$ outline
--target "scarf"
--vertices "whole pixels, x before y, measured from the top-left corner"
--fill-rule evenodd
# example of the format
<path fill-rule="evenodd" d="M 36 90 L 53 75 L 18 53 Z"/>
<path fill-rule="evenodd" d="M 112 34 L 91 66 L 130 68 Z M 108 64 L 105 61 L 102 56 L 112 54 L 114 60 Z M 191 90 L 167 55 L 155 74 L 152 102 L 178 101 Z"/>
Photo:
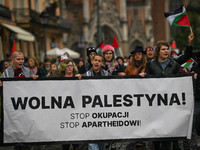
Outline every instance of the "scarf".
<path fill-rule="evenodd" d="M 115 61 L 114 67 L 110 66 L 112 65 L 112 62 L 106 62 L 107 67 L 108 65 L 108 69 L 107 72 L 108 70 L 111 74 L 113 72 L 117 65 L 117 61 Z"/>
<path fill-rule="evenodd" d="M 135 61 L 135 67 L 139 68 L 142 64 L 142 62 L 140 61 Z"/>
<path fill-rule="evenodd" d="M 29 68 L 35 76 L 37 72 L 37 67 L 36 67 L 32 69 Z"/>

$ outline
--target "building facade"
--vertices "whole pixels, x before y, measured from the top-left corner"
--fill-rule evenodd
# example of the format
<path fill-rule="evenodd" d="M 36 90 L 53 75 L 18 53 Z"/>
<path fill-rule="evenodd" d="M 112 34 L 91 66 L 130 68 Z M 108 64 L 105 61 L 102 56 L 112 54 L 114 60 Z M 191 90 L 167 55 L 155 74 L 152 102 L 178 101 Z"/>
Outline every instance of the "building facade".
<path fill-rule="evenodd" d="M 141 45 L 144 49 L 147 46 L 154 46 L 157 40 L 165 40 L 169 42 L 174 29 L 169 24 L 164 17 L 164 12 L 173 11 L 183 4 L 186 6 L 191 0 L 175 0 L 177 1 L 169 0 L 0 0 L 0 21 L 4 23 L 22 28 L 34 36 L 34 42 L 27 39 L 21 39 L 1 23 L 1 37 L 2 47 L 0 52 L 1 52 L 5 58 L 5 54 L 11 50 L 13 38 L 17 39 L 16 48 L 24 52 L 25 56 L 43 56 L 44 50 L 44 27 L 40 20 L 39 16 L 44 9 L 49 13 L 49 21 L 46 26 L 46 49 L 48 50 L 54 47 L 58 47 L 60 48 L 67 47 L 75 51 L 80 53 L 82 57 L 86 60 L 86 47 L 91 46 L 97 47 L 100 44 L 99 41 L 105 41 L 105 44 L 112 44 L 115 35 L 122 51 L 122 53 L 118 53 L 118 55 L 129 56 L 130 52 L 134 50 L 135 46 Z M 1 11 L 6 12 L 8 13 L 1 13 Z M 101 33 L 99 36 L 99 29 Z"/>
<path fill-rule="evenodd" d="M 173 11 L 178 8 L 179 8 L 183 3 L 186 7 L 190 0 L 179 0 L 175 1 L 171 0 L 73 0 L 68 3 L 66 7 L 67 17 L 72 23 L 72 31 L 68 38 L 67 44 L 70 48 L 75 50 L 81 53 L 85 58 L 86 56 L 85 49 L 89 46 L 96 46 L 100 43 L 97 42 L 98 32 L 98 26 L 100 26 L 102 34 L 101 36 L 101 40 L 105 41 L 105 44 L 112 44 L 113 38 L 115 35 L 121 48 L 124 56 L 128 56 L 133 49 L 138 45 L 142 46 L 144 48 L 147 46 L 154 46 L 157 40 L 163 40 L 170 41 L 173 29 L 166 20 L 164 16 L 164 12 Z M 98 14 L 97 10 L 98 6 L 97 1 L 99 1 L 99 16 L 100 22 L 98 25 Z"/>
<path fill-rule="evenodd" d="M 1 0 L 0 3 L 1 38 L 1 44 L 0 42 L 1 50 L 1 59 L 5 59 L 6 54 L 11 52 L 12 47 L 14 39 L 16 43 L 16 50 L 20 50 L 24 53 L 25 57 L 32 56 L 40 56 L 43 60 L 45 49 L 45 43 L 46 45 L 46 50 L 50 50 L 52 48 L 57 47 L 62 48 L 64 47 L 63 36 L 71 31 L 71 22 L 66 18 L 65 13 L 61 7 L 63 5 L 65 5 L 65 0 Z M 47 24 L 42 23 L 40 15 L 45 10 L 49 15 Z M 44 38 L 46 38 L 46 43 L 44 42 Z M 6 9 L 6 15 L 4 14 Z M 46 29 L 46 35 L 44 29 Z M 27 34 L 25 38 L 25 34 Z"/>

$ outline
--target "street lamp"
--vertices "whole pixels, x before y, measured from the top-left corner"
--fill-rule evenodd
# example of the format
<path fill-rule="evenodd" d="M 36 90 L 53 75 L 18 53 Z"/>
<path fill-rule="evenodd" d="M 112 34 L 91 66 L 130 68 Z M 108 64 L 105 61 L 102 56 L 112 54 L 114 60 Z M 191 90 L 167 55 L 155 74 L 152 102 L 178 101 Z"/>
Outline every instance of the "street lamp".
<path fill-rule="evenodd" d="M 47 57 L 46 43 L 46 26 L 48 23 L 49 18 L 49 14 L 44 10 L 39 16 L 41 19 L 41 24 L 43 24 L 44 28 L 44 44 L 45 58 Z"/>

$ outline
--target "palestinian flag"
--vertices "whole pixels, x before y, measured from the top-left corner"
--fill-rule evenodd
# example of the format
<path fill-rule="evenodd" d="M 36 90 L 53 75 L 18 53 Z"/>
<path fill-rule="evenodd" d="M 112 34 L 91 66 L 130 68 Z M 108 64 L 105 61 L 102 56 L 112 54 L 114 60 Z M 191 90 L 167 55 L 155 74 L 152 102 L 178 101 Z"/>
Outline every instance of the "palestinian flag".
<path fill-rule="evenodd" d="M 173 41 L 171 45 L 171 51 L 175 51 L 177 49 L 175 41 Z"/>
<path fill-rule="evenodd" d="M 102 48 L 104 47 L 105 43 L 103 40 L 96 48 L 97 53 L 102 53 Z"/>
<path fill-rule="evenodd" d="M 119 48 L 119 44 L 118 43 L 115 35 L 114 35 L 112 47 L 113 46 L 115 50 L 115 54 Z"/>
<path fill-rule="evenodd" d="M 188 68 L 190 70 L 192 68 L 192 64 L 195 62 L 191 57 L 187 62 L 181 65 L 181 67 L 186 68 Z"/>
<path fill-rule="evenodd" d="M 179 26 L 190 27 L 190 23 L 187 15 L 185 7 L 182 5 L 181 7 L 176 10 L 174 11 L 176 12 L 168 12 L 164 13 L 166 19 L 167 19 L 171 26 Z"/>

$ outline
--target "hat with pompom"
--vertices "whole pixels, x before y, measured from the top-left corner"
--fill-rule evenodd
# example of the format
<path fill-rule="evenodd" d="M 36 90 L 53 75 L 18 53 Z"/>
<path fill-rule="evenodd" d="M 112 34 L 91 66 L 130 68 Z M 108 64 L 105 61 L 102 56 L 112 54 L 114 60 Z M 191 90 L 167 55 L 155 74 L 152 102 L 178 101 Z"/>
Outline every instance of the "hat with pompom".
<path fill-rule="evenodd" d="M 110 50 L 111 51 L 114 53 L 115 53 L 114 47 L 110 45 L 105 45 L 102 50 L 102 53 L 106 53 L 105 52 Z"/>

